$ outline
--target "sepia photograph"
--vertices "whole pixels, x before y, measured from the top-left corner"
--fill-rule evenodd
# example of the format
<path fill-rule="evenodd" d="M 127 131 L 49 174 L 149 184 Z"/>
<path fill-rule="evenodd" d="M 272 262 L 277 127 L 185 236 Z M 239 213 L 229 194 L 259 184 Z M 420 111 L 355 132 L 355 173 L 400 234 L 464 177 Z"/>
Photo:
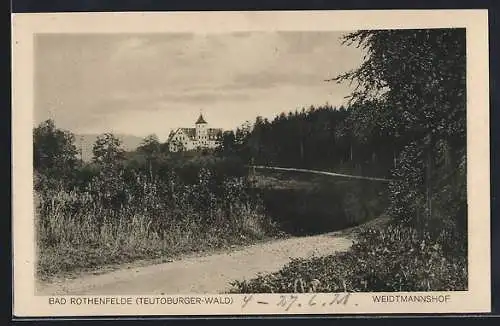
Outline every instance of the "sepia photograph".
<path fill-rule="evenodd" d="M 201 24 L 198 31 L 130 32 L 34 32 L 32 39 L 32 164 L 33 296 L 48 299 L 49 305 L 107 304 L 141 295 L 141 304 L 193 304 L 208 300 L 196 295 L 211 295 L 210 305 L 233 304 L 233 295 L 244 295 L 244 305 L 250 300 L 249 294 L 281 294 L 282 300 L 273 305 L 292 308 L 294 294 L 336 294 L 335 298 L 316 304 L 325 308 L 347 303 L 351 294 L 371 293 L 370 303 L 393 302 L 418 305 L 447 303 L 450 293 L 470 291 L 471 223 L 476 223 L 470 212 L 471 187 L 469 126 L 471 105 L 468 72 L 468 30 L 464 27 L 395 28 L 291 29 L 204 31 Z"/>

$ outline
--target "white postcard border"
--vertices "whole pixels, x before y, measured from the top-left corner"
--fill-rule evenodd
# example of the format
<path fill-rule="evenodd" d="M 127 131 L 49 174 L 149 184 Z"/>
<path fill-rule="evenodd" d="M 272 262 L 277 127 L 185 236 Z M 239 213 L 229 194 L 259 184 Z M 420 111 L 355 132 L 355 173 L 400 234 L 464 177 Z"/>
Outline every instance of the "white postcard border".
<path fill-rule="evenodd" d="M 329 11 L 241 12 L 107 13 L 13 14 L 12 49 L 12 97 L 13 101 L 12 116 L 13 222 L 14 304 L 13 311 L 16 316 L 150 315 L 195 315 L 300 314 L 430 313 L 490 312 L 490 210 L 488 32 L 487 10 L 393 10 L 388 11 Z M 34 270 L 35 248 L 33 213 L 32 123 L 33 119 L 33 34 L 38 33 L 159 33 L 174 32 L 223 33 L 239 31 L 345 31 L 366 29 L 449 28 L 465 27 L 467 31 L 467 154 L 468 164 L 469 290 L 462 292 L 410 293 L 353 293 L 346 305 L 338 304 L 330 305 L 332 294 L 317 294 L 314 298 L 318 304 L 310 305 L 312 294 L 297 294 L 298 298 L 289 309 L 277 305 L 281 294 L 254 294 L 251 300 L 243 307 L 245 295 L 222 295 L 232 300 L 232 304 L 137 304 L 137 296 L 129 296 L 136 304 L 127 305 L 113 304 L 100 305 L 88 304 L 49 304 L 49 297 L 34 295 Z M 447 302 L 422 303 L 406 302 L 394 302 L 374 303 L 374 295 L 385 295 L 389 298 L 399 295 L 447 297 Z M 188 295 L 197 298 L 215 297 L 202 295 Z M 151 298 L 162 296 L 144 295 Z"/>

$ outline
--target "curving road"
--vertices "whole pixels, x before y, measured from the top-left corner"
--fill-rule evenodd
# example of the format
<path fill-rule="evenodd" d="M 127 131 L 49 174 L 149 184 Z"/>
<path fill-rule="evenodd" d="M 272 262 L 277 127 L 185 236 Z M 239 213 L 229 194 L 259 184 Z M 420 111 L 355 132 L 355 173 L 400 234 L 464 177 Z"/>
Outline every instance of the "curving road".
<path fill-rule="evenodd" d="M 298 237 L 257 244 L 233 251 L 197 257 L 186 257 L 176 261 L 143 267 L 125 268 L 100 275 L 87 275 L 74 279 L 56 283 L 38 283 L 37 288 L 37 295 L 63 295 L 67 294 L 82 295 L 98 294 L 103 295 L 171 294 L 190 294 L 221 293 L 229 289 L 231 281 L 253 278 L 259 273 L 267 273 L 280 270 L 291 258 L 308 257 L 315 255 L 327 255 L 335 252 L 347 250 L 352 244 L 352 240 L 337 233 L 330 233 L 316 236 Z"/>

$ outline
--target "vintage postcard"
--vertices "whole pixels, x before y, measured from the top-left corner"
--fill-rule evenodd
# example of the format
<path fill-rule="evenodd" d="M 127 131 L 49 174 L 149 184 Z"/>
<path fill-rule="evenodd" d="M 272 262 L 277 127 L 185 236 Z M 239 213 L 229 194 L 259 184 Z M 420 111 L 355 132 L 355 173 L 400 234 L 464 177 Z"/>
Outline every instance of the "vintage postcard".
<path fill-rule="evenodd" d="M 486 10 L 203 12 L 13 14 L 13 194 L 14 312 L 15 316 L 246 315 L 468 313 L 490 312 L 490 251 L 488 22 Z"/>

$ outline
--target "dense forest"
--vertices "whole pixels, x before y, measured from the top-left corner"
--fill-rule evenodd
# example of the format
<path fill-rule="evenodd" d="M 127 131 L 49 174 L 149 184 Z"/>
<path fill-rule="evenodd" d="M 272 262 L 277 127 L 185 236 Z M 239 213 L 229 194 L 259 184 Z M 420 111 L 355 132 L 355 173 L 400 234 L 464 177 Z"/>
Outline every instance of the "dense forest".
<path fill-rule="evenodd" d="M 351 119 L 354 107 L 336 107 L 326 104 L 324 106 L 304 108 L 300 111 L 292 111 L 280 114 L 271 121 L 261 117 L 257 117 L 250 131 L 237 127 L 236 132 L 228 131 L 223 134 L 221 142 L 223 155 L 235 155 L 246 161 L 258 165 L 265 165 L 313 169 L 333 171 L 355 172 L 362 175 L 369 175 L 388 176 L 396 161 L 397 146 L 389 133 L 375 132 L 369 137 L 356 137 L 359 127 Z M 363 108 L 356 108 L 369 111 L 373 105 L 365 104 Z"/>

